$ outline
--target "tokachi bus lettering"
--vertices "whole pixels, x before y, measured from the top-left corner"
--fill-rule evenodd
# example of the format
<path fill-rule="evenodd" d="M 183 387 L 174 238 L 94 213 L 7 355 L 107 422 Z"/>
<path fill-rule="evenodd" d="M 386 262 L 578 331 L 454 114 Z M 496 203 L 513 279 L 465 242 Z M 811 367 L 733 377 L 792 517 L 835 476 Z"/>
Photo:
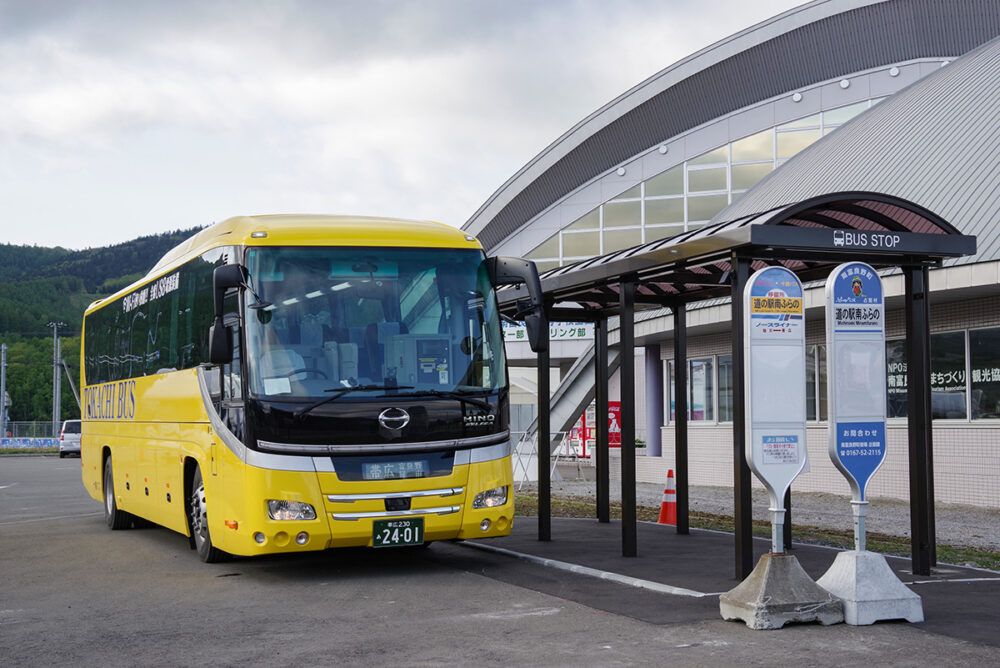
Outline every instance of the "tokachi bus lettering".
<path fill-rule="evenodd" d="M 135 381 L 130 380 L 96 386 L 84 389 L 84 403 L 86 407 L 86 418 L 96 420 L 133 419 L 135 415 Z"/>

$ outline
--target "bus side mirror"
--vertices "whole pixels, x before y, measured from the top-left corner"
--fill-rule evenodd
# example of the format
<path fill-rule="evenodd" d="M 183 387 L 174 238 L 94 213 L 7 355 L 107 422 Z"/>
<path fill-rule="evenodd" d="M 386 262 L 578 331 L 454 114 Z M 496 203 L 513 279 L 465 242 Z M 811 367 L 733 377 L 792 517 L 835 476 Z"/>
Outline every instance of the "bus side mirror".
<path fill-rule="evenodd" d="M 232 288 L 239 288 L 245 284 L 246 269 L 241 265 L 233 264 L 216 267 L 213 274 L 214 310 L 214 322 L 209 329 L 209 362 L 213 364 L 225 364 L 232 361 L 233 351 L 231 331 L 223 322 L 225 293 Z"/>
<path fill-rule="evenodd" d="M 527 332 L 530 349 L 534 352 L 544 352 L 548 350 L 548 323 L 544 312 L 544 308 L 534 308 L 524 314 L 524 320 Z"/>
<path fill-rule="evenodd" d="M 230 363 L 233 357 L 233 350 L 231 334 L 231 328 L 222 324 L 222 319 L 220 316 L 209 329 L 209 363 L 219 365 Z"/>
<path fill-rule="evenodd" d="M 528 292 L 528 300 L 519 301 L 519 311 L 518 316 L 524 319 L 528 335 L 529 344 L 533 352 L 544 352 L 548 350 L 548 319 L 545 311 L 544 298 L 536 265 L 533 261 L 510 257 L 491 257 L 486 260 L 487 271 L 494 286 L 505 285 L 524 284 Z"/>

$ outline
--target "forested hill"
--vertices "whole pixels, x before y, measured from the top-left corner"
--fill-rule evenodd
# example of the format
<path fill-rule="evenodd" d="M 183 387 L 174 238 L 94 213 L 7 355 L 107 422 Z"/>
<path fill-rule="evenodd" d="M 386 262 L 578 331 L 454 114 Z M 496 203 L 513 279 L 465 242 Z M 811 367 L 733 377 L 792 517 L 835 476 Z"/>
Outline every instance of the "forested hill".
<path fill-rule="evenodd" d="M 79 332 L 84 308 L 96 298 L 106 296 L 145 274 L 166 252 L 202 228 L 192 228 L 143 237 L 119 244 L 76 251 L 59 248 L 0 244 L 0 337 L 12 335 L 31 337 L 45 335 L 47 321 L 61 321 L 67 323 L 69 332 Z"/>
<path fill-rule="evenodd" d="M 53 347 L 52 329 L 46 323 L 61 322 L 67 325 L 60 330 L 62 358 L 66 360 L 75 386 L 79 387 L 80 333 L 84 309 L 95 299 L 107 296 L 146 274 L 165 253 L 201 228 L 193 228 L 144 237 L 116 245 L 75 251 L 66 249 L 0 244 L 0 342 L 7 344 L 7 390 L 11 400 L 9 418 L 13 421 L 48 421 L 52 419 L 52 369 Z M 79 408 L 69 383 L 64 380 L 61 386 L 61 419 L 79 418 Z"/>
<path fill-rule="evenodd" d="M 76 277 L 81 279 L 88 290 L 96 290 L 106 281 L 128 275 L 147 272 L 163 254 L 201 229 L 198 227 L 142 237 L 116 245 L 75 251 L 58 247 L 54 248 L 0 244 L 0 281 L 23 281 L 44 278 Z"/>

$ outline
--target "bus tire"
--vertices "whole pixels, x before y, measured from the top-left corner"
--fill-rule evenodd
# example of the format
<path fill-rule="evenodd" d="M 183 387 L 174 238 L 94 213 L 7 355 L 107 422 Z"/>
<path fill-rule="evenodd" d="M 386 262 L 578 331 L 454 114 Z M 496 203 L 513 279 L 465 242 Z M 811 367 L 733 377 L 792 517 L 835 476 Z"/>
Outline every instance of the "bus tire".
<path fill-rule="evenodd" d="M 135 518 L 132 514 L 118 508 L 114 490 L 113 467 L 110 455 L 105 459 L 103 484 L 104 488 L 105 508 L 105 521 L 109 528 L 113 530 L 121 530 L 131 528 Z"/>
<path fill-rule="evenodd" d="M 214 547 L 211 538 L 207 520 L 207 502 L 203 480 L 200 471 L 200 467 L 195 466 L 190 491 L 187 500 L 187 511 L 189 527 L 195 548 L 198 552 L 200 558 L 206 563 L 216 563 L 226 559 L 228 554 Z"/>

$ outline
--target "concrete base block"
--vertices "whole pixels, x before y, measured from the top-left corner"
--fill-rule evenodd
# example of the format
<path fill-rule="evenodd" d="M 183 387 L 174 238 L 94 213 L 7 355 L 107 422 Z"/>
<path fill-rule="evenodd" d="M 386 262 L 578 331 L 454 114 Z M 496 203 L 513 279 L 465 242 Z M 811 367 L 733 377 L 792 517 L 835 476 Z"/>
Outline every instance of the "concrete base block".
<path fill-rule="evenodd" d="M 819 586 L 807 575 L 795 557 L 789 554 L 764 554 L 751 574 L 739 585 L 720 597 L 720 613 L 725 620 L 743 620 L 751 629 L 779 629 L 787 623 L 819 622 L 828 625 L 843 622 L 844 616 L 841 601 Z"/>
<path fill-rule="evenodd" d="M 851 625 L 870 625 L 879 620 L 902 619 L 915 623 L 924 621 L 921 598 L 905 586 L 896 576 L 882 555 L 866 551 L 846 551 L 839 554 L 829 569 L 816 583 L 843 601 L 845 621 Z"/>

